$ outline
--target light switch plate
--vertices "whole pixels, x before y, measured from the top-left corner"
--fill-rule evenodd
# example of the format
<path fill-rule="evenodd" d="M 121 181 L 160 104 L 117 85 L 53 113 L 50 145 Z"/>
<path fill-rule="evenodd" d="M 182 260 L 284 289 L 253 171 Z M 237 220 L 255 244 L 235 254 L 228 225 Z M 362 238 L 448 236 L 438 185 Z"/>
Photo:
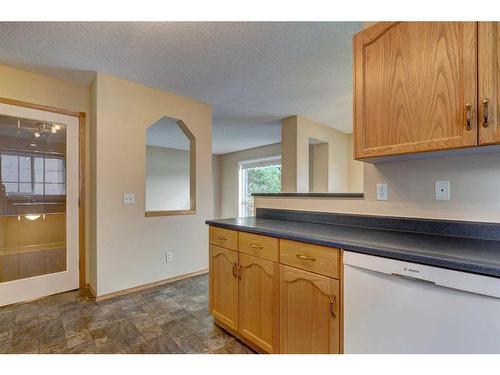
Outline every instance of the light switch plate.
<path fill-rule="evenodd" d="M 435 199 L 438 200 L 450 200 L 450 181 L 435 181 Z"/>
<path fill-rule="evenodd" d="M 124 193 L 123 196 L 123 204 L 135 204 L 135 193 Z"/>
<path fill-rule="evenodd" d="M 378 183 L 377 186 L 377 193 L 376 191 L 377 200 L 388 200 L 388 187 L 387 183 Z"/>

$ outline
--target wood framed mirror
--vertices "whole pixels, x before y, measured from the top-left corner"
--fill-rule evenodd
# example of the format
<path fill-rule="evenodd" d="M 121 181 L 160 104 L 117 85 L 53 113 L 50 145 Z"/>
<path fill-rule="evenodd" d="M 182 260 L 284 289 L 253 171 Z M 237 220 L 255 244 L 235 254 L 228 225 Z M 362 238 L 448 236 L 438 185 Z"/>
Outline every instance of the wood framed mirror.
<path fill-rule="evenodd" d="M 165 116 L 146 129 L 146 177 L 145 181 L 146 191 L 146 199 L 145 216 L 147 217 L 196 214 L 196 140 L 186 124 L 181 120 Z"/>

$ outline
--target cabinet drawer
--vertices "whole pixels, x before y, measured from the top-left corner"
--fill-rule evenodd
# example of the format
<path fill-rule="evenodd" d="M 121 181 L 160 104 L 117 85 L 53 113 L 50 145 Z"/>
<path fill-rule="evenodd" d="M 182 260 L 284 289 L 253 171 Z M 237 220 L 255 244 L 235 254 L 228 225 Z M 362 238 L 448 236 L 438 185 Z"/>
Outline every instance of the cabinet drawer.
<path fill-rule="evenodd" d="M 319 274 L 335 278 L 339 278 L 340 262 L 340 249 L 331 247 L 328 247 L 281 239 L 280 242 L 280 263 Z"/>
<path fill-rule="evenodd" d="M 239 239 L 238 243 L 240 252 L 258 257 L 268 259 L 277 262 L 278 260 L 278 239 L 271 237 L 242 232 L 239 232 Z"/>
<path fill-rule="evenodd" d="M 238 239 L 238 232 L 232 230 L 210 226 L 209 231 L 209 240 L 210 244 L 216 245 L 222 247 L 233 250 L 237 251 Z"/>

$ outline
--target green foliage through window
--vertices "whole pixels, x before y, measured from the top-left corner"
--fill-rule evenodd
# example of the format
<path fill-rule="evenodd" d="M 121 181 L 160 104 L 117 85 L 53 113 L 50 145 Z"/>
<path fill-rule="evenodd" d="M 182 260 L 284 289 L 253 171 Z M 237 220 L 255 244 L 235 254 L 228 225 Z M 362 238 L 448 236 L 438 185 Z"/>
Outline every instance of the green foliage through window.
<path fill-rule="evenodd" d="M 240 215 L 245 216 L 250 216 L 254 215 L 254 200 L 251 194 L 254 193 L 277 193 L 281 192 L 281 165 L 273 165 L 269 166 L 256 167 L 243 169 L 243 181 L 242 179 L 243 187 L 243 196 L 242 198 Z"/>
<path fill-rule="evenodd" d="M 281 166 L 266 166 L 264 167 L 258 167 L 247 169 L 247 183 L 248 189 L 247 191 L 249 195 L 253 193 L 279 193 L 281 190 Z"/>

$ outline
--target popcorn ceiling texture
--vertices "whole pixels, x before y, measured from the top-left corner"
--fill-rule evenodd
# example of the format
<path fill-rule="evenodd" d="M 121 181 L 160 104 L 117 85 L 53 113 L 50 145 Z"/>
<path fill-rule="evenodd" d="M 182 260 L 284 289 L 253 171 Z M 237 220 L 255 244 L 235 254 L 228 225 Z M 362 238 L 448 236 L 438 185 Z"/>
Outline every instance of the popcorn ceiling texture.
<path fill-rule="evenodd" d="M 352 36 L 362 28 L 362 23 L 348 22 L 294 23 L 287 22 L 253 23 L 190 23 L 135 23 L 131 22 L 105 23 L 0 23 L 1 44 L 0 49 L 0 64 L 5 64 L 89 85 L 96 71 L 102 72 L 209 103 L 213 108 L 213 123 L 214 152 L 219 154 L 280 142 L 280 120 L 291 115 L 301 115 L 348 133 L 352 133 Z"/>

